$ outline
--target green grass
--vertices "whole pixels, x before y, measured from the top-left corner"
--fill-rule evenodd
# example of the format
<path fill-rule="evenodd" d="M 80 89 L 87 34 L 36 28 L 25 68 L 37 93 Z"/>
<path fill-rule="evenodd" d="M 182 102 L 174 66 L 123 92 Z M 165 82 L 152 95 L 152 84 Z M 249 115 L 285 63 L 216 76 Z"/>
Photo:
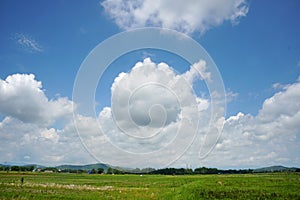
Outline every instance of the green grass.
<path fill-rule="evenodd" d="M 145 176 L 133 175 L 103 175 L 40 173 L 11 173 L 2 172 L 0 175 L 0 199 L 300 199 L 300 173 L 284 173 L 262 174 L 232 175 L 196 175 L 186 176 L 144 175 Z M 22 176 L 25 183 L 21 184 Z"/>

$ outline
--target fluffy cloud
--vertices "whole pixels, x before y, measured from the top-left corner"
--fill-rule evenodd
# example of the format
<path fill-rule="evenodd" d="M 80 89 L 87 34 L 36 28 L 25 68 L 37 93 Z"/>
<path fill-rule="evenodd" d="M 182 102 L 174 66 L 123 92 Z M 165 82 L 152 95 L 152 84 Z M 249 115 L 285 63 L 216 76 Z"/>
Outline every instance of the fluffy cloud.
<path fill-rule="evenodd" d="M 150 59 L 146 59 L 142 62 L 138 62 L 129 73 L 122 73 L 116 78 L 112 87 L 112 106 L 103 108 L 97 118 L 79 115 L 75 116 L 77 123 L 75 128 L 71 115 L 72 102 L 66 98 L 61 98 L 49 100 L 43 92 L 42 83 L 36 80 L 34 75 L 14 74 L 0 81 L 0 111 L 4 117 L 0 123 L 0 142 L 1 162 L 14 162 L 37 163 L 51 165 L 66 163 L 76 164 L 97 162 L 93 156 L 102 161 L 109 161 L 113 164 L 124 166 L 141 167 L 147 166 L 160 167 L 175 158 L 179 159 L 171 165 L 179 167 L 190 165 L 194 167 L 202 166 L 225 167 L 257 167 L 278 164 L 293 166 L 300 166 L 299 150 L 300 116 L 300 81 L 286 85 L 271 97 L 265 100 L 256 116 L 240 112 L 236 115 L 228 118 L 225 122 L 223 133 L 212 152 L 199 160 L 199 151 L 204 140 L 210 109 L 210 100 L 197 97 L 193 92 L 188 77 L 196 77 L 192 68 L 183 74 L 176 74 L 172 68 L 165 63 L 155 64 Z M 188 149 L 182 148 L 190 145 L 190 139 L 196 129 L 198 135 Z M 58 129 L 55 122 L 64 119 L 64 123 Z M 182 157 L 178 150 L 185 152 Z M 85 141 L 85 148 L 80 141 Z M 196 123 L 197 119 L 201 119 L 200 123 Z M 121 153 L 117 149 L 126 151 Z M 155 152 L 153 157 L 148 156 Z M 210 141 L 209 137 L 205 140 Z M 81 140 L 78 136 L 79 132 Z"/>
<path fill-rule="evenodd" d="M 173 29 L 187 33 L 198 31 L 202 33 L 210 28 L 221 24 L 225 21 L 230 21 L 234 24 L 238 23 L 239 19 L 248 13 L 248 6 L 246 0 L 229 0 L 225 1 L 215 0 L 192 0 L 182 1 L 166 0 L 162 1 L 158 0 L 130 0 L 126 1 L 118 0 L 104 0 L 101 4 L 109 15 L 116 23 L 121 28 L 126 29 L 149 26 L 160 26 L 160 27 Z"/>
<path fill-rule="evenodd" d="M 91 156 L 89 156 L 80 141 L 73 125 L 69 123 L 62 129 L 42 127 L 41 125 L 32 123 L 25 123 L 12 117 L 5 117 L 1 123 L 0 121 L 0 142 L 1 162 L 18 163 L 34 163 L 52 166 L 52 165 L 64 163 L 75 163 L 79 164 L 82 162 L 87 163 L 94 162 Z"/>
<path fill-rule="evenodd" d="M 75 128 L 72 123 L 73 107 L 73 103 L 65 97 L 61 97 L 49 100 L 46 96 L 42 88 L 42 83 L 36 80 L 34 74 L 14 74 L 3 80 L 0 79 L 0 114 L 4 117 L 0 125 L 0 142 L 1 162 L 15 162 L 36 163 L 52 165 L 55 163 L 81 163 L 77 160 L 77 155 L 88 162 L 92 161 L 91 157 L 86 155 L 86 152 L 79 139 Z M 59 124 L 62 128 L 61 130 L 56 127 Z"/>
<path fill-rule="evenodd" d="M 184 78 L 191 84 L 193 84 L 193 81 L 198 79 L 195 78 L 197 78 L 201 80 L 211 81 L 211 73 L 208 71 L 206 61 L 202 60 L 198 61 L 200 62 L 194 63 L 191 67 L 189 71 L 188 71 L 184 74 Z"/>
<path fill-rule="evenodd" d="M 299 116 L 300 105 L 299 101 L 300 97 L 300 84 L 298 81 L 297 83 L 288 85 L 284 87 L 284 90 L 277 93 L 273 96 L 270 98 L 265 100 L 263 104 L 262 108 L 259 112 L 258 118 L 262 121 L 271 123 L 272 122 L 276 122 L 274 121 L 280 122 L 283 126 L 287 126 L 287 124 L 282 124 L 286 122 L 290 122 L 294 121 L 292 119 Z M 299 129 L 300 127 L 300 123 L 295 123 L 297 124 L 292 123 L 289 127 L 289 128 L 292 132 L 294 128 Z M 299 118 L 295 118 L 298 119 L 299 122 Z"/>
<path fill-rule="evenodd" d="M 117 121 L 122 121 L 129 124 L 131 120 L 138 125 L 141 126 L 149 125 L 150 127 L 154 126 L 158 127 L 170 124 L 170 123 L 179 120 L 179 115 L 181 112 L 181 108 L 188 106 L 193 106 L 196 102 L 190 86 L 184 76 L 178 76 L 166 63 L 161 63 L 157 65 L 148 58 L 141 62 L 137 63 L 129 74 L 123 73 L 116 79 L 112 86 L 112 107 L 116 122 Z M 192 71 L 187 72 L 195 74 L 198 72 Z M 128 112 L 130 116 L 127 115 Z"/>
<path fill-rule="evenodd" d="M 255 116 L 248 114 L 239 113 L 235 116 L 232 116 L 227 119 L 223 131 L 223 133 L 213 152 L 207 157 L 201 161 L 201 165 L 214 166 L 234 167 L 238 166 L 251 167 L 257 167 L 282 164 L 282 165 L 295 166 L 299 166 L 300 159 L 298 154 L 300 142 L 299 143 L 300 123 L 300 106 L 299 102 L 300 96 L 300 82 L 298 82 L 291 84 L 285 86 L 283 90 L 278 92 L 271 97 L 265 100 L 259 113 Z M 181 164 L 185 162 L 189 163 L 189 159 L 184 157 Z"/>
<path fill-rule="evenodd" d="M 177 74 L 172 68 L 165 63 L 154 64 L 148 57 L 143 62 L 138 62 L 129 73 L 121 73 L 115 79 L 110 90 L 112 90 L 111 107 L 104 108 L 99 114 L 99 124 L 101 131 L 98 129 L 98 134 L 91 138 L 84 133 L 89 131 L 82 131 L 83 135 L 83 140 L 90 151 L 100 160 L 116 165 L 123 165 L 145 167 L 150 165 L 155 167 L 164 166 L 179 158 L 193 140 L 196 134 L 204 134 L 197 129 L 199 124 L 203 130 L 208 123 L 210 118 L 209 111 L 210 100 L 201 98 L 195 95 L 191 84 L 196 77 L 202 77 L 205 73 L 205 78 L 209 77 L 206 68 L 206 62 L 200 61 L 192 66 L 190 70 L 181 75 Z M 103 154 L 107 149 L 111 149 L 108 154 Z M 113 145 L 105 144 L 105 141 Z M 198 121 L 202 115 L 201 122 Z M 166 159 L 163 155 L 168 155 Z M 82 122 L 78 120 L 79 125 Z"/>
<path fill-rule="evenodd" d="M 0 113 L 11 116 L 25 122 L 45 124 L 49 125 L 53 123 L 57 120 L 61 118 L 70 118 L 72 115 L 72 102 L 65 98 L 60 98 L 49 100 L 45 95 L 42 89 L 42 83 L 35 80 L 35 76 L 32 74 L 16 74 L 9 76 L 4 80 L 0 80 Z"/>

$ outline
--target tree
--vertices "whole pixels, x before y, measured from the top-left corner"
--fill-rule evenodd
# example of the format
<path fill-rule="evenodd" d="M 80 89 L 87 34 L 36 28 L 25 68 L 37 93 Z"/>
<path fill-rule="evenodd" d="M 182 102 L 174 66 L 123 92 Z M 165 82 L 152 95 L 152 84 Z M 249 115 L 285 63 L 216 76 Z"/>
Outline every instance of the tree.
<path fill-rule="evenodd" d="M 153 168 L 143 168 L 143 169 L 139 171 L 142 173 L 149 173 L 155 171 L 155 169 Z"/>
<path fill-rule="evenodd" d="M 20 170 L 19 166 L 11 166 L 11 171 L 19 171 Z"/>
<path fill-rule="evenodd" d="M 98 168 L 97 173 L 100 174 L 104 173 L 104 169 L 102 168 Z"/>
<path fill-rule="evenodd" d="M 19 171 L 26 171 L 26 167 L 24 166 L 19 166 Z"/>
<path fill-rule="evenodd" d="M 107 174 L 112 174 L 113 172 L 113 170 L 110 166 L 107 170 Z"/>
<path fill-rule="evenodd" d="M 186 170 L 185 168 L 184 174 L 193 174 L 193 170 L 188 168 Z"/>
<path fill-rule="evenodd" d="M 113 169 L 113 174 L 124 174 L 125 172 L 117 168 L 115 169 Z"/>
<path fill-rule="evenodd" d="M 202 167 L 201 168 L 197 168 L 193 171 L 197 174 L 206 174 L 208 170 L 206 167 Z"/>
<path fill-rule="evenodd" d="M 30 165 L 26 166 L 26 171 L 33 171 L 35 167 L 34 165 Z"/>

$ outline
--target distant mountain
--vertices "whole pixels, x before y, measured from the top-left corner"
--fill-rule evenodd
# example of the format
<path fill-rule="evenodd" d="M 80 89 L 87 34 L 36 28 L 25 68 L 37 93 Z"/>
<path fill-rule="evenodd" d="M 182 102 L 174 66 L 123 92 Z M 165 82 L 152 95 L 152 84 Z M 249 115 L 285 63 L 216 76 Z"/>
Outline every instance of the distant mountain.
<path fill-rule="evenodd" d="M 293 168 L 295 167 L 290 168 L 282 166 L 269 166 L 271 167 L 267 167 L 255 169 L 252 171 L 256 173 L 265 172 L 295 172 L 300 170 L 300 168 Z"/>
<path fill-rule="evenodd" d="M 74 170 L 90 170 L 94 169 L 97 170 L 98 168 L 102 168 L 106 171 L 110 166 L 102 163 L 98 163 L 96 164 L 80 165 L 61 165 L 54 167 L 61 170 L 67 169 Z"/>

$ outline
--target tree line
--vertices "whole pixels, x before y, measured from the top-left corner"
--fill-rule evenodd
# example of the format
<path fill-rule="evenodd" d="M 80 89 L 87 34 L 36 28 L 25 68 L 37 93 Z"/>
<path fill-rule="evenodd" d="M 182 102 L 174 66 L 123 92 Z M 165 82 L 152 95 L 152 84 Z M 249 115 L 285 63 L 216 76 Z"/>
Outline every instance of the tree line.
<path fill-rule="evenodd" d="M 35 166 L 34 165 L 20 166 L 12 165 L 14 166 L 6 166 L 2 165 L 1 167 L 0 165 L 0 171 L 16 171 L 29 172 L 33 171 L 35 168 Z"/>
<path fill-rule="evenodd" d="M 150 174 L 154 174 L 171 175 L 183 175 L 202 174 L 242 174 L 253 173 L 253 170 L 251 169 L 238 169 L 240 170 L 232 169 L 225 170 L 214 168 L 201 167 L 201 168 L 192 169 L 186 168 L 166 168 L 157 170 L 150 172 Z"/>
<path fill-rule="evenodd" d="M 150 168 L 138 169 L 140 168 L 123 170 L 122 168 L 117 168 L 109 167 L 105 169 L 104 168 L 92 169 L 89 170 L 85 169 L 61 169 L 54 167 L 50 167 L 38 168 L 34 165 L 19 166 L 13 165 L 15 166 L 10 166 L 0 165 L 0 171 L 4 171 L 35 172 L 40 172 L 73 173 L 77 173 L 100 174 L 150 174 L 173 175 L 182 175 L 205 174 L 239 174 L 258 173 L 251 169 L 226 169 L 228 170 L 213 168 L 201 167 L 193 169 L 187 168 L 168 168 L 158 169 Z M 296 172 L 300 172 L 300 169 L 297 169 Z"/>

